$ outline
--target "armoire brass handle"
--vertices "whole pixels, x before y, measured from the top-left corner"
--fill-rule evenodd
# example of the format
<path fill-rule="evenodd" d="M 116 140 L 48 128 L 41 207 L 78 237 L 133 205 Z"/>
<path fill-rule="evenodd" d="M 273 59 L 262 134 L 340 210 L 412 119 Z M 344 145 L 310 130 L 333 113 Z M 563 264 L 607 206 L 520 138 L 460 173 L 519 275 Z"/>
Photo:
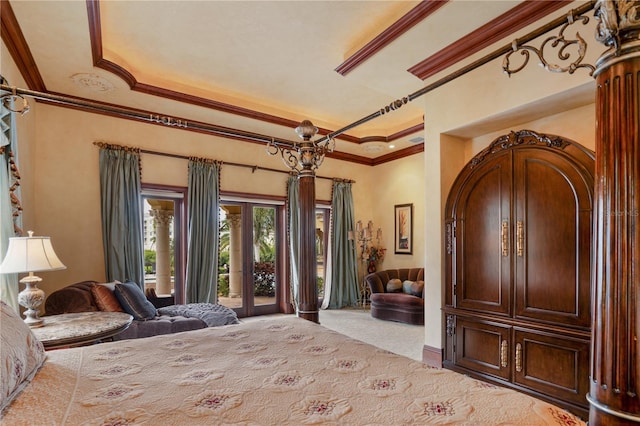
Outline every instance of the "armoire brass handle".
<path fill-rule="evenodd" d="M 524 229 L 523 222 L 521 221 L 517 221 L 517 255 L 518 257 L 522 257 L 524 252 Z"/>
<path fill-rule="evenodd" d="M 500 357 L 501 367 L 505 369 L 508 365 L 508 344 L 506 340 L 501 341 L 501 350 Z"/>
<path fill-rule="evenodd" d="M 504 221 L 502 222 L 501 233 L 501 242 L 502 256 L 506 258 L 509 254 L 509 223 L 508 221 Z"/>
<path fill-rule="evenodd" d="M 515 363 L 517 373 L 522 371 L 522 346 L 519 342 L 517 345 L 516 343 L 516 356 Z"/>

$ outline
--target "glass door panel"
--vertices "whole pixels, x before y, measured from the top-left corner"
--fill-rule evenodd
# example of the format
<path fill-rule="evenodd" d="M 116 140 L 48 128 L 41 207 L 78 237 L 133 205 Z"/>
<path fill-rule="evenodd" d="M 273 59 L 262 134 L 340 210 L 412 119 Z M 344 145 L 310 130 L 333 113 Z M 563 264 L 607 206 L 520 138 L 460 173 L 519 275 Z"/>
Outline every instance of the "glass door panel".
<path fill-rule="evenodd" d="M 218 298 L 220 304 L 233 309 L 241 310 L 244 306 L 243 301 L 242 231 L 242 215 L 243 205 L 237 205 L 225 204 L 220 207 L 219 213 L 220 215 L 220 241 L 219 245 Z"/>
<path fill-rule="evenodd" d="M 253 293 L 254 297 L 253 306 L 268 305 L 272 305 L 276 303 L 276 211 L 275 207 L 253 206 Z"/>
<path fill-rule="evenodd" d="M 316 244 L 316 253 L 317 259 L 316 263 L 318 299 L 321 305 L 324 297 L 324 284 L 326 280 L 327 251 L 326 248 L 328 243 L 329 227 L 329 216 L 330 210 L 327 208 L 316 208 L 315 217 L 316 215 L 316 234 L 315 238 Z"/>
<path fill-rule="evenodd" d="M 245 202 L 223 202 L 220 209 L 220 234 L 218 288 L 218 300 L 220 304 L 235 310 L 239 317 L 244 317 L 278 312 L 277 298 L 278 294 L 278 285 L 277 248 L 279 227 L 278 218 L 282 214 L 280 206 L 268 206 Z"/>

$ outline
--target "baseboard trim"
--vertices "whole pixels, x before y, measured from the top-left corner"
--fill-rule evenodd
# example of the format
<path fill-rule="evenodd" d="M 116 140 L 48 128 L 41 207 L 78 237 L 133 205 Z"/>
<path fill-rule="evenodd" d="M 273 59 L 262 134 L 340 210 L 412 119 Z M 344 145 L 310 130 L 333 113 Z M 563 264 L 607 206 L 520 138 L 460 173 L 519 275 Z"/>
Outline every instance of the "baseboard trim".
<path fill-rule="evenodd" d="M 424 344 L 423 348 L 422 359 L 423 363 L 433 367 L 440 368 L 442 367 L 443 353 L 443 349 L 431 347 Z"/>

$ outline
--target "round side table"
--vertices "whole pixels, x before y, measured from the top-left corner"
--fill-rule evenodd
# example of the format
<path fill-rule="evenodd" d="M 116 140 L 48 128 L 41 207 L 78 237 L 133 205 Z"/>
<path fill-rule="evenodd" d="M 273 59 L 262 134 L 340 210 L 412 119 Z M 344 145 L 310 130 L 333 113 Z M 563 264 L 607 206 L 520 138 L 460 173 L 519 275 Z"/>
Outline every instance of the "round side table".
<path fill-rule="evenodd" d="M 99 342 L 103 340 L 114 336 L 128 328 L 134 318 L 130 314 L 118 312 L 99 312 L 70 313 L 43 317 L 45 326 L 31 329 L 35 336 L 42 342 L 45 349 L 52 349 L 86 345 Z"/>

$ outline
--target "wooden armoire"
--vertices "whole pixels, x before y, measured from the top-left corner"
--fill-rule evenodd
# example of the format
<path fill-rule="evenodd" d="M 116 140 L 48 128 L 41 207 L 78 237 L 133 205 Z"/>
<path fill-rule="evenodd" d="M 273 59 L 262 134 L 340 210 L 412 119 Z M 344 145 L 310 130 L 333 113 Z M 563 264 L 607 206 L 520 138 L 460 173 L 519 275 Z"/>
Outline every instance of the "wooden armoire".
<path fill-rule="evenodd" d="M 469 162 L 457 177 L 448 197 L 445 214 L 445 245 L 446 263 L 444 367 L 531 394 L 568 409 L 584 418 L 588 417 L 588 404 L 591 325 L 592 215 L 594 176 L 594 154 L 578 144 L 561 137 L 522 130 L 498 138 Z"/>

